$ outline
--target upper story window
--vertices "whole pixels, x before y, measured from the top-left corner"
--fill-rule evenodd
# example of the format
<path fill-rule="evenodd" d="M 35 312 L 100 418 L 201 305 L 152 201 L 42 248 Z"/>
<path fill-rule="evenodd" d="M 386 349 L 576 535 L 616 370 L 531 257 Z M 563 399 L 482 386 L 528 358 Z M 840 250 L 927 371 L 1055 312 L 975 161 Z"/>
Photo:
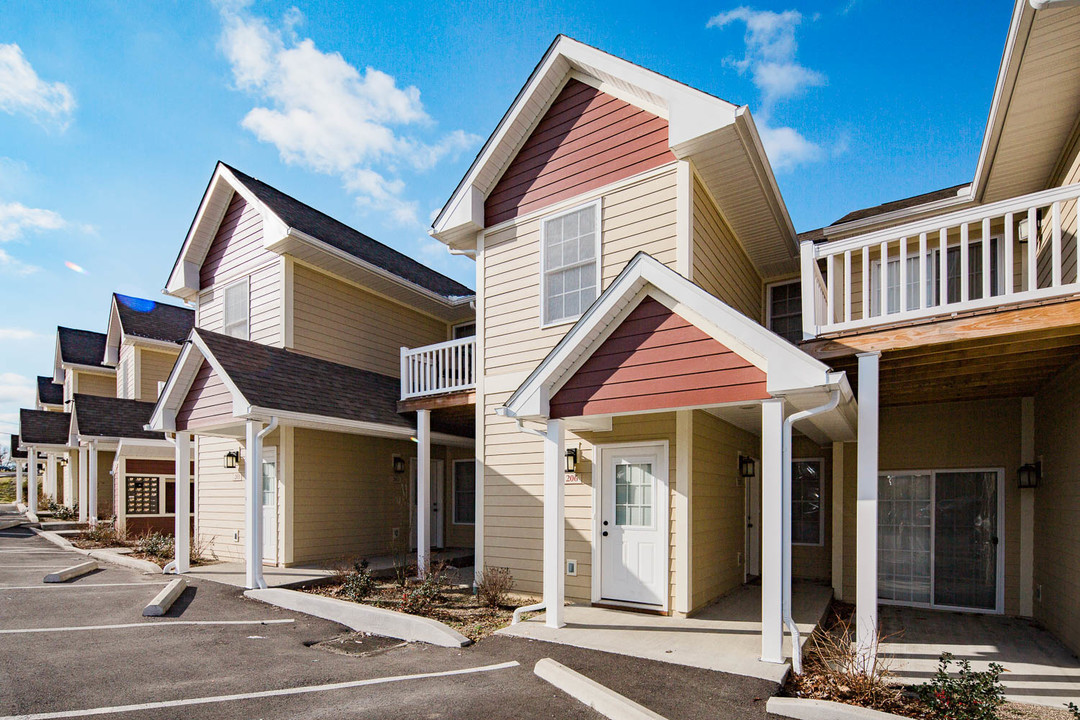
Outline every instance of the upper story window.
<path fill-rule="evenodd" d="M 223 316 L 222 333 L 234 337 L 246 340 L 249 338 L 249 286 L 247 278 L 226 287 L 223 292 Z"/>
<path fill-rule="evenodd" d="M 768 287 L 767 325 L 772 331 L 791 342 L 796 343 L 803 339 L 801 296 L 801 282 L 797 281 L 774 284 Z"/>
<path fill-rule="evenodd" d="M 476 323 L 471 321 L 465 323 L 461 323 L 453 326 L 452 331 L 452 339 L 460 339 L 476 336 Z"/>
<path fill-rule="evenodd" d="M 960 245 L 953 245 L 946 249 L 946 278 L 945 291 L 947 303 L 956 303 L 962 300 L 962 261 Z M 941 289 L 940 248 L 934 248 L 925 254 L 925 280 L 926 306 L 931 307 L 940 304 Z M 974 241 L 969 244 L 967 273 L 968 279 L 968 300 L 982 299 L 982 241 Z M 906 277 L 903 310 L 910 311 L 919 309 L 919 274 L 920 258 L 916 253 L 906 257 Z M 900 258 L 892 258 L 888 262 L 886 276 L 886 314 L 901 312 Z M 1004 293 L 1004 275 L 1000 270 L 1004 265 L 1004 244 L 996 237 L 990 237 L 990 294 L 995 297 Z M 880 258 L 870 262 L 870 316 L 881 316 L 881 287 Z"/>
<path fill-rule="evenodd" d="M 541 226 L 541 267 L 542 273 L 541 292 L 542 322 L 544 326 L 575 320 L 592 304 L 598 295 L 600 248 L 600 203 L 598 201 L 543 220 Z"/>

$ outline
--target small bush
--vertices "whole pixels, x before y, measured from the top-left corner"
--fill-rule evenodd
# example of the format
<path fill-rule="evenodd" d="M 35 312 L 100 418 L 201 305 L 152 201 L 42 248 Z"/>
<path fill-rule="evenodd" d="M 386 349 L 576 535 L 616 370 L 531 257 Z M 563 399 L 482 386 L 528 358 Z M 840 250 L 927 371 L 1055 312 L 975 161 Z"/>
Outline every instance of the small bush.
<path fill-rule="evenodd" d="M 514 580 L 508 568 L 504 567 L 495 567 L 485 566 L 479 575 L 477 582 L 477 594 L 481 604 L 493 608 L 497 608 L 506 604 L 508 595 L 514 587 Z"/>
<path fill-rule="evenodd" d="M 1076 704 L 1072 702 L 1066 703 L 1066 707 L 1074 720 L 1080 720 L 1080 708 Z"/>
<path fill-rule="evenodd" d="M 129 543 L 126 532 L 118 530 L 115 524 L 115 517 L 107 521 L 99 521 L 85 530 L 82 535 L 83 539 L 109 547 L 125 546 Z"/>
<path fill-rule="evenodd" d="M 135 552 L 160 559 L 172 559 L 174 554 L 174 541 L 172 536 L 157 532 L 149 532 L 136 539 L 134 547 Z"/>
<path fill-rule="evenodd" d="M 411 614 L 423 614 L 429 610 L 437 603 L 444 599 L 443 592 L 448 584 L 447 573 L 447 566 L 442 562 L 432 564 L 423 580 L 417 584 L 404 588 L 402 592 L 401 611 Z"/>
<path fill-rule="evenodd" d="M 198 564 L 217 559 L 212 549 L 212 541 L 209 537 L 195 534 L 190 537 L 189 562 L 193 564 Z"/>
<path fill-rule="evenodd" d="M 959 675 L 953 676 L 948 672 L 955 658 L 949 653 L 944 653 L 939 658 L 938 669 L 931 681 L 919 686 L 918 695 L 930 710 L 930 717 L 940 720 L 997 720 L 997 710 L 1004 702 L 1004 688 L 999 681 L 999 676 L 1005 669 L 999 664 L 992 662 L 986 672 L 972 672 L 969 660 L 959 660 Z"/>
<path fill-rule="evenodd" d="M 355 572 L 347 574 L 342 582 L 341 592 L 348 599 L 354 602 L 360 602 L 367 598 L 373 591 L 375 587 L 375 581 L 369 569 L 367 560 L 355 564 Z"/>
<path fill-rule="evenodd" d="M 53 503 L 53 509 L 52 511 L 55 519 L 60 520 L 75 520 L 78 516 L 78 503 L 75 503 L 71 508 L 64 505 L 60 505 Z"/>

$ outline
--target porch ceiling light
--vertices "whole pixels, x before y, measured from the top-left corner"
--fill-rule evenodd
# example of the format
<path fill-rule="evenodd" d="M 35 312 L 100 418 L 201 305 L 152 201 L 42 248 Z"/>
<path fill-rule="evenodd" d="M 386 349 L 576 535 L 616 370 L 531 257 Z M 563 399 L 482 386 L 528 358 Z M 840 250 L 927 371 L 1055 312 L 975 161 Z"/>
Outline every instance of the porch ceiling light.
<path fill-rule="evenodd" d="M 575 473 L 578 460 L 578 448 L 568 448 L 565 453 L 566 465 L 565 469 L 567 473 Z"/>
<path fill-rule="evenodd" d="M 1041 462 L 1037 462 L 1030 464 L 1025 464 L 1018 469 L 1018 485 L 1020 489 L 1032 488 L 1036 488 L 1041 478 Z"/>
<path fill-rule="evenodd" d="M 240 452 L 235 450 L 225 453 L 224 458 L 224 468 L 229 469 L 235 469 L 238 467 Z"/>
<path fill-rule="evenodd" d="M 741 477 L 748 480 L 753 478 L 755 475 L 755 462 L 753 458 L 743 455 L 739 455 L 739 472 Z"/>
<path fill-rule="evenodd" d="M 65 468 L 68 464 L 68 458 L 65 456 L 61 456 L 59 459 L 59 464 Z"/>
<path fill-rule="evenodd" d="M 400 456 L 395 455 L 392 462 L 393 472 L 396 474 L 400 474 L 404 473 L 405 469 L 405 463 L 404 459 Z"/>

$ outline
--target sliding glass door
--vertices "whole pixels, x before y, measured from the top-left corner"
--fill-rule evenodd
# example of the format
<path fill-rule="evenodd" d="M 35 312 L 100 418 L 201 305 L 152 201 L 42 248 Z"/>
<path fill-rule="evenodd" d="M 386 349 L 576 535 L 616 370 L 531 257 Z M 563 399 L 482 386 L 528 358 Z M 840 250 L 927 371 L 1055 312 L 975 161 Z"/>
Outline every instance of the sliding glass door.
<path fill-rule="evenodd" d="M 998 610 L 1001 556 L 999 542 L 1001 470 L 948 470 L 881 474 L 879 478 L 878 519 L 878 585 L 880 600 L 902 604 L 993 611 Z"/>

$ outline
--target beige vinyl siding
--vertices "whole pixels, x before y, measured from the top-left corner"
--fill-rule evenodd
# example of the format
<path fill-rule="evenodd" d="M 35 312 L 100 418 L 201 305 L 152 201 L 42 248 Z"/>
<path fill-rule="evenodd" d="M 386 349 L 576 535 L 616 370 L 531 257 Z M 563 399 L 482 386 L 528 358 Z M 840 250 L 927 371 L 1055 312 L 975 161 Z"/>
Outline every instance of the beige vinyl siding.
<path fill-rule="evenodd" d="M 879 468 L 882 473 L 892 470 L 931 470 L 977 468 L 1004 468 L 1005 517 L 999 520 L 1004 525 L 1005 577 L 1005 613 L 1014 614 L 1019 611 L 1019 491 L 1015 483 L 1016 470 L 1020 465 L 1020 398 L 1009 398 L 882 408 L 880 422 Z M 857 445 L 849 444 L 845 449 L 843 594 L 848 599 L 855 598 L 856 552 L 855 540 L 857 475 L 853 462 L 857 455 Z"/>
<path fill-rule="evenodd" d="M 101 374 L 85 372 L 78 372 L 77 388 L 76 393 L 106 397 L 116 397 L 116 393 L 117 389 L 115 376 L 111 374 Z"/>
<path fill-rule="evenodd" d="M 128 399 L 136 399 L 135 390 L 135 381 L 136 349 L 128 343 L 122 343 L 119 350 L 119 358 L 117 366 L 116 381 L 117 397 Z"/>
<path fill-rule="evenodd" d="M 199 537 L 209 544 L 209 549 L 221 560 L 242 560 L 244 556 L 244 479 L 242 474 L 243 466 L 233 469 L 224 469 L 223 456 L 230 451 L 243 449 L 239 441 L 208 436 L 196 436 L 196 531 Z"/>
<path fill-rule="evenodd" d="M 566 324 L 540 329 L 540 260 L 539 243 L 541 216 L 512 223 L 484 237 L 485 346 L 484 370 L 488 375 L 531 371 L 570 327 Z M 673 268 L 676 260 L 676 172 L 673 166 L 663 172 L 602 194 L 601 278 L 603 287 L 607 286 L 638 251 L 646 252 Z M 582 204 L 598 197 L 594 194 L 582 197 Z"/>
<path fill-rule="evenodd" d="M 693 530 L 692 587 L 691 609 L 697 609 L 719 596 L 741 586 L 744 578 L 745 523 L 744 518 L 745 488 L 739 473 L 739 454 L 760 457 L 758 438 L 706 412 L 698 410 L 693 412 L 692 493 L 691 513 Z"/>
<path fill-rule="evenodd" d="M 1080 430 L 1080 363 L 1073 365 L 1046 385 L 1035 399 L 1035 455 L 1042 460 L 1042 480 L 1035 492 L 1034 585 L 1041 588 L 1041 599 L 1036 595 L 1034 605 L 1035 616 L 1074 652 L 1080 653 L 1080 536 L 1075 518 L 1080 517 L 1080 444 L 1076 441 Z"/>
<path fill-rule="evenodd" d="M 138 399 L 147 402 L 155 402 L 158 398 L 158 383 L 167 381 L 179 353 L 162 352 L 140 348 L 139 352 L 140 372 L 140 386 Z"/>
<path fill-rule="evenodd" d="M 792 577 L 797 579 L 829 582 L 832 574 L 831 551 L 832 523 L 831 519 L 832 477 L 832 447 L 823 448 L 804 436 L 795 435 L 792 439 L 792 459 L 821 459 L 821 495 L 820 499 L 822 520 L 821 545 L 792 545 Z"/>
<path fill-rule="evenodd" d="M 708 191 L 695 176 L 693 180 L 693 278 L 695 283 L 727 304 L 752 319 L 762 323 L 764 317 L 762 302 L 762 280 L 743 248 L 721 216 Z"/>
<path fill-rule="evenodd" d="M 285 260 L 269 253 L 264 253 L 270 262 L 255 270 L 249 276 L 249 340 L 277 347 L 283 347 L 283 339 L 281 333 L 283 300 L 281 263 Z M 199 293 L 198 327 L 214 332 L 221 332 L 223 324 L 223 308 L 224 288 L 232 284 L 231 280 Z"/>
<path fill-rule="evenodd" d="M 293 282 L 293 348 L 299 352 L 330 361 L 395 377 L 400 375 L 400 347 L 412 348 L 442 342 L 448 339 L 448 324 L 301 264 L 294 265 Z"/>
<path fill-rule="evenodd" d="M 393 455 L 415 456 L 415 444 L 405 441 L 326 432 L 297 428 L 294 435 L 294 457 L 293 562 L 299 563 L 342 558 L 359 559 L 366 556 L 391 554 L 394 549 L 393 529 L 398 528 L 400 542 L 409 543 L 411 509 L 408 473 L 394 474 L 392 464 Z"/>

